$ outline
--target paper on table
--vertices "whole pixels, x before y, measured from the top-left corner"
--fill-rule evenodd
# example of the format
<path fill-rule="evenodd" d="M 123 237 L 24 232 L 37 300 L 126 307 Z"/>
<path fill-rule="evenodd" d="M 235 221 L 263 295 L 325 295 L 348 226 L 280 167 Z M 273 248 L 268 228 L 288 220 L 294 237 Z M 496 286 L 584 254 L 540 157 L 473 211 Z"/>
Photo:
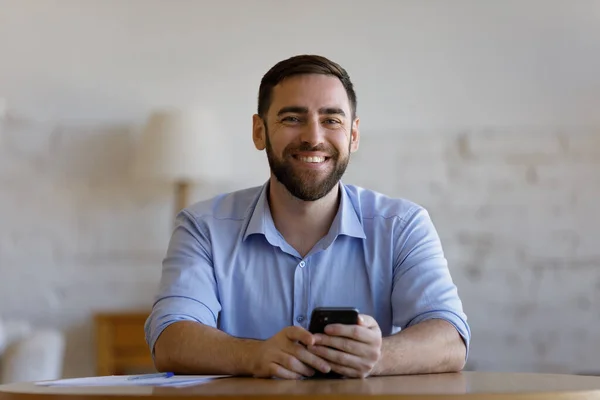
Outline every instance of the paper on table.
<path fill-rule="evenodd" d="M 227 375 L 177 375 L 170 377 L 157 377 L 145 379 L 131 380 L 130 378 L 137 375 L 113 375 L 111 376 L 89 377 L 36 382 L 36 385 L 44 386 L 61 387 L 108 386 L 163 386 L 176 387 L 189 386 L 208 382 L 212 380 L 227 377 Z"/>

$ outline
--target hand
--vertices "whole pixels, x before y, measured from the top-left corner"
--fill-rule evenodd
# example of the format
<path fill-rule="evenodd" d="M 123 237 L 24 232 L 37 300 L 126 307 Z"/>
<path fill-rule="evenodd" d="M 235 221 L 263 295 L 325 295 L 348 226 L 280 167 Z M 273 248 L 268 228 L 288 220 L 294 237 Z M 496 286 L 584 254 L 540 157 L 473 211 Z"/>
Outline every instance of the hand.
<path fill-rule="evenodd" d="M 315 345 L 311 345 L 307 348 L 314 354 L 326 360 L 331 365 L 331 370 L 347 377 L 364 378 L 370 375 L 379 359 L 381 354 L 382 336 L 381 331 L 375 319 L 367 315 L 360 314 L 358 325 L 352 325 L 332 324 L 325 327 L 325 335 L 315 334 Z"/>
<path fill-rule="evenodd" d="M 253 375 L 258 378 L 267 378 L 300 379 L 304 376 L 312 376 L 316 369 L 326 373 L 330 371 L 330 366 L 326 361 L 307 350 L 306 346 L 310 346 L 315 343 L 315 339 L 313 335 L 305 329 L 295 326 L 291 326 L 285 328 L 269 339 L 259 344 L 254 352 Z"/>

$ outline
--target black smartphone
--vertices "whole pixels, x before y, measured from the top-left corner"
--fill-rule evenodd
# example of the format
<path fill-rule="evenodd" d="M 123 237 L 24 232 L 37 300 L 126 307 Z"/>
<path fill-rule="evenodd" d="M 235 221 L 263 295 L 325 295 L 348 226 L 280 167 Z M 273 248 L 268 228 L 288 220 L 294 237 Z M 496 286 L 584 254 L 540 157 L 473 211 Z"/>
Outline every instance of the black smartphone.
<path fill-rule="evenodd" d="M 317 307 L 312 312 L 308 331 L 314 334 L 319 333 L 323 333 L 326 326 L 330 324 L 343 324 L 354 325 L 358 324 L 359 317 L 359 313 L 358 309 L 351 307 Z M 315 374 L 310 378 L 338 379 L 343 377 L 335 372 L 325 373 L 315 370 Z"/>
<path fill-rule="evenodd" d="M 309 327 L 309 331 L 312 333 L 324 333 L 325 326 L 329 324 L 358 324 L 359 313 L 358 309 L 351 307 L 317 307 L 312 312 Z"/>

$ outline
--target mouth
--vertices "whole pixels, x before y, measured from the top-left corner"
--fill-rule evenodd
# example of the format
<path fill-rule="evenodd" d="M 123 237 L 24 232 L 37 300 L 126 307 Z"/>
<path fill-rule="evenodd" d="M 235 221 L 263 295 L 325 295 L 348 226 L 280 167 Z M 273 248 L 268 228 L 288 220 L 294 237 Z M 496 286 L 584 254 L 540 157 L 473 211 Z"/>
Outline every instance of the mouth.
<path fill-rule="evenodd" d="M 330 158 L 331 157 L 323 156 L 306 156 L 294 155 L 293 157 L 294 159 L 304 163 L 308 163 L 317 165 L 320 164 L 327 162 Z"/>

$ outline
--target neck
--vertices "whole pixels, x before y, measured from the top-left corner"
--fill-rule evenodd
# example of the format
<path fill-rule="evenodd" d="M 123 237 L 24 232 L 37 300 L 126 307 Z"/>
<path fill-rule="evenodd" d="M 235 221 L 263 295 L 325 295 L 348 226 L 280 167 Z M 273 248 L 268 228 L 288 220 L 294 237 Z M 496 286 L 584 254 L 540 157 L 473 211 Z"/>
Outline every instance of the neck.
<path fill-rule="evenodd" d="M 340 200 L 339 183 L 330 192 L 320 199 L 315 201 L 304 201 L 295 197 L 275 178 L 271 176 L 269 188 L 269 205 L 275 226 L 289 244 L 293 246 L 303 257 L 321 238 L 327 234 L 338 210 Z"/>

